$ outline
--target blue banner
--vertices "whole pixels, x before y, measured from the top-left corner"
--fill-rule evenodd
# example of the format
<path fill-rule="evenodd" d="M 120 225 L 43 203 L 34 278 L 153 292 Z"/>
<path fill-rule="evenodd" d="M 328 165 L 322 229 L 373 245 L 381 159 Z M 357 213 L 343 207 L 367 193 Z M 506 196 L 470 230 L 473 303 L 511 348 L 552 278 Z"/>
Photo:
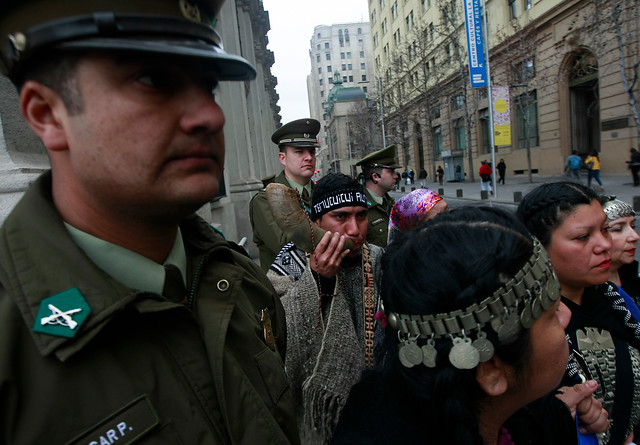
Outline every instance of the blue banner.
<path fill-rule="evenodd" d="M 465 20 L 467 35 L 468 50 L 471 85 L 473 87 L 487 87 L 487 73 L 485 65 L 483 39 L 482 27 L 481 6 L 480 0 L 464 0 L 465 12 Z"/>

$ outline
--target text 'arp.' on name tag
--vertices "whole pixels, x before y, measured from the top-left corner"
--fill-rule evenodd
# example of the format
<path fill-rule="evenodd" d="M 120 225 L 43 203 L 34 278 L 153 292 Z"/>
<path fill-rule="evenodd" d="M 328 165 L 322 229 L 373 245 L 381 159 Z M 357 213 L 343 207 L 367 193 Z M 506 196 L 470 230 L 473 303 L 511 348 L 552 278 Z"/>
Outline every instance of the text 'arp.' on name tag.
<path fill-rule="evenodd" d="M 132 443 L 151 430 L 160 423 L 158 416 L 147 396 L 143 395 L 129 403 L 121 409 L 101 421 L 97 424 L 70 441 L 65 445 L 111 445 L 115 443 L 119 445 L 123 445 Z"/>

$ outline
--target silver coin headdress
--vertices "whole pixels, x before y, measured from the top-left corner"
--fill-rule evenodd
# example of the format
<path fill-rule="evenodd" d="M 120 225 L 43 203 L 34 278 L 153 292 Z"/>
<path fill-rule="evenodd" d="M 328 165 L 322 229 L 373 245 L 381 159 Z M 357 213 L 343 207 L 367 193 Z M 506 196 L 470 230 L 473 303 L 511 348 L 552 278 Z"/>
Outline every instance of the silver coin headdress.
<path fill-rule="evenodd" d="M 400 343 L 398 352 L 401 363 L 408 368 L 421 364 L 431 368 L 436 367 L 436 356 L 435 341 L 440 338 L 448 337 L 454 342 L 448 356 L 451 364 L 458 369 L 473 369 L 481 362 L 489 360 L 494 355 L 494 346 L 484 330 L 489 326 L 495 331 L 500 344 L 508 345 L 516 340 L 522 329 L 529 329 L 537 318 L 560 297 L 560 286 L 547 253 L 538 240 L 533 237 L 533 254 L 520 270 L 509 281 L 499 288 L 489 297 L 462 310 L 432 315 L 409 315 L 392 312 L 388 314 L 388 320 L 391 327 L 397 330 Z M 417 343 L 419 338 L 427 341 L 421 348 Z"/>
<path fill-rule="evenodd" d="M 614 196 L 610 196 L 608 201 L 607 201 L 602 205 L 603 209 L 606 214 L 609 221 L 613 221 L 620 218 L 624 217 L 635 216 L 636 214 L 632 206 L 624 202 L 619 200 Z"/>

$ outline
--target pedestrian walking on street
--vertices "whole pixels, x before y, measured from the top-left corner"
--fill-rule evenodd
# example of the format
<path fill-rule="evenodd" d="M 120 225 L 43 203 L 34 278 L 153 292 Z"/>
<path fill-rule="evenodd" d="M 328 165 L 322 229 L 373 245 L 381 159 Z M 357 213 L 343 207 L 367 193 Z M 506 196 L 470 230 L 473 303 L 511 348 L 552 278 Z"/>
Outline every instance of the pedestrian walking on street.
<path fill-rule="evenodd" d="M 600 179 L 600 161 L 596 151 L 592 151 L 588 157 L 586 158 L 584 163 L 587 168 L 588 172 L 588 186 L 591 186 L 592 179 L 595 179 L 600 186 L 600 191 L 603 191 L 604 189 L 603 185 Z"/>
<path fill-rule="evenodd" d="M 505 160 L 501 158 L 497 166 L 496 167 L 498 171 L 499 176 L 498 183 L 498 185 L 501 181 L 504 186 L 505 183 L 506 165 L 504 161 Z"/>
<path fill-rule="evenodd" d="M 636 186 L 640 185 L 639 170 L 640 172 L 640 152 L 634 148 L 630 149 L 631 156 L 630 161 L 626 161 L 628 165 L 628 167 L 631 171 L 633 179 L 633 185 Z"/>
<path fill-rule="evenodd" d="M 427 176 L 428 176 L 427 172 L 424 167 L 421 167 L 419 175 L 420 182 L 420 186 L 421 188 L 425 188 L 426 186 Z"/>
<path fill-rule="evenodd" d="M 568 156 L 565 165 L 565 173 L 566 175 L 576 179 L 577 182 L 581 184 L 582 182 L 580 176 L 580 170 L 582 162 L 580 157 L 577 153 L 577 150 L 572 150 L 572 154 Z"/>
<path fill-rule="evenodd" d="M 481 191 L 489 191 L 492 196 L 493 192 L 491 184 L 492 176 L 491 178 L 492 173 L 492 169 L 490 165 L 487 161 L 481 161 L 481 165 L 479 169 L 479 173 L 481 180 Z"/>
<path fill-rule="evenodd" d="M 440 185 L 443 185 L 443 181 L 444 171 L 442 167 L 443 166 L 438 166 L 437 171 L 438 180 Z"/>
<path fill-rule="evenodd" d="M 458 182 L 462 182 L 463 180 L 462 172 L 462 168 L 460 164 L 458 163 L 457 162 L 455 169 L 456 179 Z"/>

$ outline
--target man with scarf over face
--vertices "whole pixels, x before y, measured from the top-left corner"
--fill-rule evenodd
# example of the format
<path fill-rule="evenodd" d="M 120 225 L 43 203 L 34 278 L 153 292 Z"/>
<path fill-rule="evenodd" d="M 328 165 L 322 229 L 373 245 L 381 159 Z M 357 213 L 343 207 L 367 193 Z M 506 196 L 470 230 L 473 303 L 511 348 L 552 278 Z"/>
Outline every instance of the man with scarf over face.
<path fill-rule="evenodd" d="M 377 282 L 380 268 L 379 260 L 384 249 L 366 242 L 368 221 L 367 199 L 363 188 L 357 181 L 342 174 L 330 174 L 318 181 L 312 198 L 311 221 L 328 232 L 319 240 L 315 240 L 315 253 L 307 254 L 290 243 L 283 248 L 267 274 L 280 294 L 285 311 L 288 336 L 288 347 L 285 366 L 298 406 L 298 421 L 302 443 L 311 444 L 329 443 L 352 384 L 356 383 L 365 367 L 372 366 L 374 333 L 377 343 L 379 335 L 374 318 L 378 310 L 379 298 Z M 346 239 L 350 239 L 355 247 L 343 251 Z"/>

